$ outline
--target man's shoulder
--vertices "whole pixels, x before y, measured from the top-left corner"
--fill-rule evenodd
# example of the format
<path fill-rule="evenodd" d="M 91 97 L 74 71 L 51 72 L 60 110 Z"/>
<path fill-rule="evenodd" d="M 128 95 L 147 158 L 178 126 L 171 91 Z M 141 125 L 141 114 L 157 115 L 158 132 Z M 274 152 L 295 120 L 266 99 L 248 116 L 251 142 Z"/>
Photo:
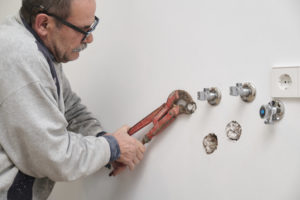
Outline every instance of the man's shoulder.
<path fill-rule="evenodd" d="M 0 42 L 1 46 L 0 51 L 0 56 L 7 56 L 7 54 L 13 55 L 10 53 L 14 52 L 18 52 L 18 54 L 26 55 L 35 54 L 38 50 L 37 46 L 35 42 L 36 41 L 34 37 L 26 28 L 23 24 L 19 16 L 15 15 L 7 18 L 6 19 L 0 26 Z"/>
<path fill-rule="evenodd" d="M 29 83 L 36 82 L 43 82 L 48 88 L 49 81 L 52 81 L 50 70 L 46 59 L 43 55 L 38 49 L 37 42 L 35 38 L 31 33 L 17 17 L 13 17 L 7 19 L 4 23 L 0 25 L 0 72 L 1 70 L 0 84 L 2 88 L 4 87 L 6 82 L 8 83 L 8 87 L 4 88 L 9 92 L 11 90 L 15 90 L 15 88 L 20 88 Z M 11 80 L 15 80 L 12 85 Z M 1 78 L 3 77 L 10 77 L 8 78 Z"/>

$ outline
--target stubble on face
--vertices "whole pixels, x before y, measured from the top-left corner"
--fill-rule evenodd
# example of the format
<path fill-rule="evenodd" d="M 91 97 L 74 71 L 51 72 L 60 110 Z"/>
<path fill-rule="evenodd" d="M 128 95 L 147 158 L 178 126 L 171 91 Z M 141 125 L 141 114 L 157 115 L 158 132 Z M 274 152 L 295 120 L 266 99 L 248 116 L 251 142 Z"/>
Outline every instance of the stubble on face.
<path fill-rule="evenodd" d="M 80 32 L 79 34 L 75 32 L 67 27 L 59 26 L 61 27 L 55 27 L 56 30 L 54 31 L 52 35 L 50 48 L 55 58 L 56 62 L 60 62 L 64 63 L 75 60 L 79 57 L 79 53 L 83 50 L 87 48 L 87 44 L 85 43 L 81 43 L 80 40 Z M 73 46 L 77 43 L 77 47 Z M 78 41 L 75 40 L 77 39 Z"/>
<path fill-rule="evenodd" d="M 87 47 L 87 45 L 88 44 L 84 43 L 82 44 L 78 47 L 72 50 L 72 52 L 80 52 L 86 49 Z"/>

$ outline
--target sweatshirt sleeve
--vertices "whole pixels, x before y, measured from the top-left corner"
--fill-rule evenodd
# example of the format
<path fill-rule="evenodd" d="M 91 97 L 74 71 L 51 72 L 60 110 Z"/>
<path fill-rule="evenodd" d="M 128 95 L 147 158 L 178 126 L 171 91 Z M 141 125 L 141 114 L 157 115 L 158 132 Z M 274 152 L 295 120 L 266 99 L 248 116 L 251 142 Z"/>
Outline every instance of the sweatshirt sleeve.
<path fill-rule="evenodd" d="M 65 117 L 68 123 L 68 125 L 67 129 L 74 132 L 80 133 L 86 136 L 91 135 L 95 136 L 100 133 L 104 131 L 103 130 L 99 121 L 88 111 L 86 106 L 81 103 L 81 100 L 72 90 L 68 80 L 64 74 L 65 73 L 61 72 L 62 76 L 62 80 L 63 94 L 65 109 Z"/>
<path fill-rule="evenodd" d="M 68 181 L 92 174 L 108 163 L 111 156 L 110 146 L 108 142 L 104 137 L 86 136 L 68 130 L 68 123 L 64 115 L 59 111 L 57 103 L 48 91 L 38 82 L 32 82 L 21 88 L 7 97 L 0 105 L 0 142 L 3 148 L 15 165 L 22 171 L 27 174 L 38 178 L 47 177 L 55 181 Z"/>
<path fill-rule="evenodd" d="M 87 110 L 86 106 L 81 103 L 81 99 L 72 91 L 70 84 L 68 80 L 63 72 L 62 67 L 60 73 L 62 76 L 62 80 L 63 94 L 65 109 L 65 117 L 68 123 L 67 129 L 74 132 L 79 133 L 86 136 L 91 135 L 99 137 L 104 135 L 105 133 L 102 128 L 100 122 Z M 103 137 L 106 139 L 110 146 L 111 155 L 110 162 L 114 161 L 118 159 L 120 155 L 120 150 L 119 145 L 116 139 L 112 136 L 107 135 Z"/>

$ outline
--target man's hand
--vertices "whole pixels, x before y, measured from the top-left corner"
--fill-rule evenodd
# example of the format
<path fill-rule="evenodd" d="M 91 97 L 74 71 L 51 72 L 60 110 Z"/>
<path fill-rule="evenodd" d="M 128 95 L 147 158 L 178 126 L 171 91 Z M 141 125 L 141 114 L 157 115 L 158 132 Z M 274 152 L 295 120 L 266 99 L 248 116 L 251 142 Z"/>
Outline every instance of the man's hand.
<path fill-rule="evenodd" d="M 127 168 L 127 166 L 119 162 L 115 161 L 111 163 L 112 167 L 113 167 L 113 171 L 108 175 L 110 176 L 117 176 L 115 175 L 119 174 Z"/>
<path fill-rule="evenodd" d="M 130 170 L 133 170 L 138 163 L 143 159 L 143 156 L 145 151 L 145 147 L 141 142 L 130 136 L 128 134 L 129 127 L 128 126 L 124 126 L 118 130 L 114 133 L 112 134 L 116 139 L 119 145 L 121 154 L 120 153 L 120 158 L 116 161 L 123 164 L 129 167 Z M 118 172 L 120 170 L 116 169 L 114 171 Z M 118 174 L 119 173 L 114 173 L 114 175 Z M 124 169 L 124 165 L 122 168 Z"/>

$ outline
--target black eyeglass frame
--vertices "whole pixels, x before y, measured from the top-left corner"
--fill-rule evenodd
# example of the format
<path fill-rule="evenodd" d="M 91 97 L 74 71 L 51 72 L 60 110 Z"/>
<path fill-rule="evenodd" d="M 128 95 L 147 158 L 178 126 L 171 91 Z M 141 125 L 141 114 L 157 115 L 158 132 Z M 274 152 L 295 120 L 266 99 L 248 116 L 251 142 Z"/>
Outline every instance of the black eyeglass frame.
<path fill-rule="evenodd" d="M 60 17 L 54 14 L 46 12 L 47 11 L 41 11 L 43 12 L 39 12 L 53 17 L 59 21 L 63 24 L 78 32 L 79 32 L 84 35 L 83 39 L 80 41 L 84 41 L 96 28 L 99 22 L 99 18 L 96 16 L 95 15 L 95 20 L 93 24 L 90 26 L 88 31 L 84 31 L 80 28 L 66 21 Z"/>

